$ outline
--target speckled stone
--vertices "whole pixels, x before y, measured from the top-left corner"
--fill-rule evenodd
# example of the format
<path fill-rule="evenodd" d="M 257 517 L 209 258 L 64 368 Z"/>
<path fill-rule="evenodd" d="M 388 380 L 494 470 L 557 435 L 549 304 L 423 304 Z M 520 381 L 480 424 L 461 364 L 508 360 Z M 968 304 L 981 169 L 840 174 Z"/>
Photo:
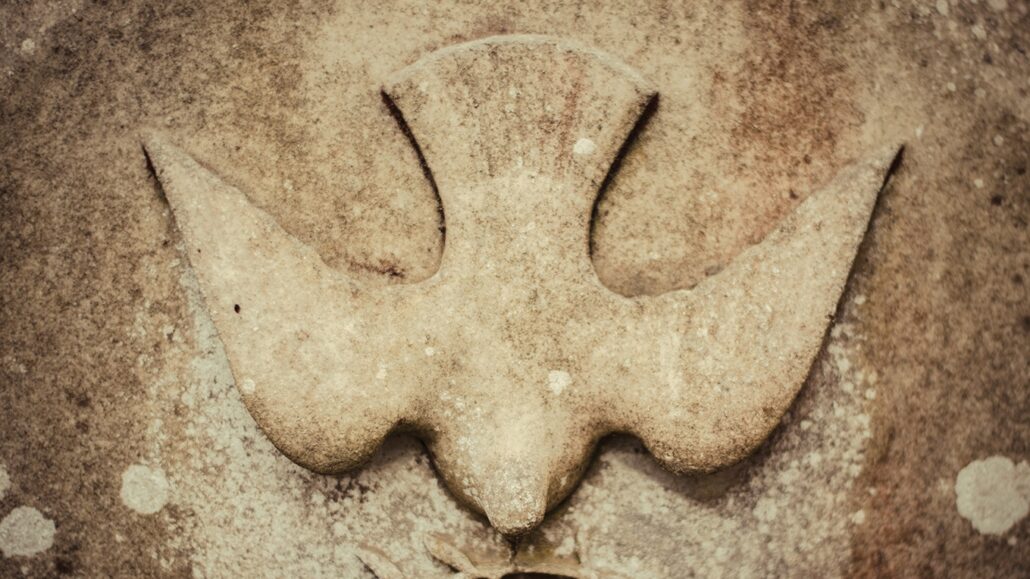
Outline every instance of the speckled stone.
<path fill-rule="evenodd" d="M 709 472 L 741 460 L 769 435 L 800 388 L 821 345 L 896 148 L 845 171 L 811 197 L 763 240 L 694 288 L 631 300 L 601 285 L 588 255 L 592 208 L 619 150 L 657 94 L 639 74 L 604 54 L 558 39 L 535 36 L 500 36 L 439 50 L 392 77 L 384 89 L 424 158 L 441 200 L 447 235 L 440 269 L 427 281 L 385 288 L 364 287 L 341 275 L 232 188 L 161 137 L 149 137 L 145 147 L 172 208 L 246 405 L 276 446 L 296 462 L 317 472 L 338 474 L 368 461 L 388 433 L 405 429 L 425 440 L 449 489 L 507 535 L 526 534 L 576 486 L 598 439 L 615 431 L 636 434 L 663 465 L 676 472 Z"/>
<path fill-rule="evenodd" d="M 374 577 L 360 554 L 376 551 L 405 577 L 449 577 L 454 573 L 426 548 L 426 536 L 439 536 L 482 569 L 511 569 L 511 560 L 575 561 L 582 577 L 883 576 L 1013 577 L 1030 567 L 1028 519 L 985 527 L 1010 488 L 959 474 L 996 456 L 1020 465 L 1030 459 L 1030 344 L 1028 196 L 1028 3 L 1024 0 L 930 3 L 912 0 L 877 2 L 703 1 L 686 3 L 390 2 L 311 0 L 244 4 L 214 0 L 118 1 L 0 2 L 0 455 L 9 483 L 0 500 L 0 520 L 29 507 L 54 524 L 53 544 L 31 555 L 0 556 L 0 576 Z M 661 99 L 596 206 L 590 256 L 600 282 L 623 296 L 642 297 L 697 286 L 763 239 L 846 167 L 890 143 L 906 143 L 905 157 L 882 196 L 830 333 L 807 381 L 770 438 L 740 463 L 708 474 L 672 475 L 632 436 L 603 438 L 577 489 L 514 547 L 442 485 L 421 442 L 406 436 L 389 437 L 367 465 L 340 475 L 321 475 L 297 466 L 274 447 L 247 411 L 185 252 L 186 246 L 139 145 L 141 129 L 156 128 L 354 283 L 387 286 L 425 281 L 439 270 L 445 242 L 438 201 L 414 151 L 379 92 L 392 75 L 440 48 L 505 34 L 546 34 L 615 54 L 652 83 Z M 143 464 L 167 478 L 167 503 L 153 515 L 131 510 L 120 497 L 124 472 Z M 575 392 L 574 381 L 548 368 L 546 391 Z M 574 136 L 571 150 L 590 150 Z"/>

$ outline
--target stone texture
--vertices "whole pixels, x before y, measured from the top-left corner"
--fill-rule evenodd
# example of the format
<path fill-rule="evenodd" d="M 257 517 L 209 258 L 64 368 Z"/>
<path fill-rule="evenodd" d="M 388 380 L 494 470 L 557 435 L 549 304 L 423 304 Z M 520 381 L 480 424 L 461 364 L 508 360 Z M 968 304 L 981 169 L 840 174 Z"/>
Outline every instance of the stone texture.
<path fill-rule="evenodd" d="M 28 505 L 55 523 L 53 545 L 36 555 L 0 558 L 0 575 L 371 575 L 357 554 L 373 545 L 405 575 L 432 577 L 451 573 L 424 548 L 427 534 L 441 534 L 475 561 L 506 561 L 509 545 L 441 488 L 421 446 L 409 438 L 389 439 L 367 467 L 343 476 L 318 476 L 294 465 L 267 442 L 241 403 L 170 214 L 138 146 L 141 127 L 158 128 L 240 191 L 337 270 L 368 283 L 419 282 L 438 270 L 443 243 L 434 194 L 377 89 L 392 74 L 438 48 L 499 34 L 536 33 L 569 38 L 617 55 L 659 88 L 661 101 L 601 201 L 592 237 L 594 266 L 605 285 L 629 296 L 693 287 L 764 236 L 844 167 L 886 143 L 906 142 L 905 160 L 884 195 L 833 331 L 808 382 L 767 445 L 740 465 L 708 475 L 669 475 L 630 437 L 606 439 L 579 487 L 518 550 L 579 559 L 583 574 L 655 577 L 783 574 L 1016 577 L 1028 566 L 1026 517 L 1001 536 L 981 534 L 957 509 L 958 472 L 974 461 L 1002 455 L 1018 465 L 1028 458 L 1028 379 L 1027 220 L 1027 2 L 862 3 L 701 2 L 688 4 L 388 3 L 373 11 L 358 3 L 301 1 L 254 7 L 183 0 L 154 4 L 72 1 L 0 5 L 0 409 L 0 456 L 11 485 L 0 501 L 0 518 Z M 123 472 L 134 463 L 161 469 L 169 479 L 169 503 L 152 516 L 127 509 L 119 496 Z"/>
<path fill-rule="evenodd" d="M 670 292 L 659 298 L 625 298 L 600 284 L 588 255 L 592 208 L 617 154 L 657 93 L 637 73 L 611 57 L 557 38 L 509 35 L 449 47 L 425 57 L 389 80 L 384 91 L 427 164 L 427 174 L 440 196 L 447 234 L 440 269 L 427 281 L 388 288 L 365 288 L 342 276 L 248 200 L 160 136 L 148 137 L 145 148 L 169 201 L 246 405 L 276 446 L 298 463 L 321 473 L 341 473 L 366 462 L 390 432 L 410 431 L 426 441 L 451 491 L 507 535 L 524 534 L 576 486 L 598 439 L 616 431 L 636 434 L 664 466 L 676 472 L 707 472 L 738 462 L 768 436 L 800 388 L 825 335 L 896 149 L 842 172 L 827 188 L 813 195 L 761 242 L 693 289 Z"/>

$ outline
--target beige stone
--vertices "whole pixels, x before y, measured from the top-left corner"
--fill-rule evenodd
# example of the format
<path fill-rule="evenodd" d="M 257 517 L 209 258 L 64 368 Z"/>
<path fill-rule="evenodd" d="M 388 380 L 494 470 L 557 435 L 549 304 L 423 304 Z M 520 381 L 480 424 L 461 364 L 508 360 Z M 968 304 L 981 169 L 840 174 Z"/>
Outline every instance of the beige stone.
<path fill-rule="evenodd" d="M 551 549 L 578 558 L 585 577 L 1015 577 L 1030 567 L 1026 517 L 1001 536 L 982 535 L 957 505 L 959 472 L 990 456 L 1030 461 L 1030 298 L 1030 193 L 1029 2 L 951 2 L 947 18 L 926 1 L 800 3 L 783 1 L 604 2 L 401 0 L 375 4 L 350 0 L 109 2 L 0 2 L 0 461 L 12 481 L 0 503 L 0 520 L 24 505 L 36 508 L 56 526 L 52 547 L 32 555 L 0 557 L 0 576 L 372 577 L 362 560 L 365 545 L 377 548 L 405 577 L 452 577 L 424 546 L 426 534 L 439 534 L 480 564 Z M 537 32 L 576 40 L 627 61 L 661 92 L 660 102 L 598 204 L 592 235 L 594 268 L 604 285 L 630 297 L 692 287 L 761 239 L 840 170 L 887 143 L 906 142 L 905 157 L 883 194 L 829 335 L 810 376 L 770 438 L 744 461 L 709 474 L 672 475 L 630 435 L 603 439 L 578 488 L 533 532 L 511 543 L 446 490 L 422 442 L 408 435 L 389 437 L 367 465 L 339 475 L 320 475 L 293 463 L 272 445 L 244 406 L 169 207 L 139 147 L 140 128 L 157 127 L 338 270 L 367 286 L 419 282 L 437 271 L 444 244 L 436 198 L 415 153 L 381 98 L 380 87 L 397 71 L 440 48 L 494 35 Z M 155 515 L 140 516 L 120 500 L 123 474 L 134 463 L 164 471 L 170 501 Z M 1001 497 L 981 480 L 966 488 L 982 507 Z M 979 22 L 987 40 L 970 32 Z"/>
<path fill-rule="evenodd" d="M 606 55 L 562 40 L 533 36 L 492 37 L 436 51 L 390 78 L 383 91 L 423 158 L 441 201 L 446 227 L 445 251 L 438 272 L 425 282 L 370 288 L 327 265 L 316 252 L 282 229 L 275 220 L 159 134 L 148 137 L 145 147 L 171 206 L 246 406 L 273 443 L 295 462 L 321 473 L 342 472 L 364 463 L 391 431 L 412 431 L 426 442 L 449 489 L 505 534 L 522 534 L 539 524 L 546 512 L 574 489 L 599 438 L 614 431 L 638 435 L 662 465 L 675 472 L 707 472 L 736 462 L 756 448 L 776 425 L 805 380 L 839 300 L 896 147 L 890 147 L 840 172 L 829 185 L 811 196 L 765 238 L 693 288 L 631 299 L 608 289 L 599 280 L 589 255 L 592 210 L 619 154 L 656 100 L 656 89 L 627 66 Z"/>

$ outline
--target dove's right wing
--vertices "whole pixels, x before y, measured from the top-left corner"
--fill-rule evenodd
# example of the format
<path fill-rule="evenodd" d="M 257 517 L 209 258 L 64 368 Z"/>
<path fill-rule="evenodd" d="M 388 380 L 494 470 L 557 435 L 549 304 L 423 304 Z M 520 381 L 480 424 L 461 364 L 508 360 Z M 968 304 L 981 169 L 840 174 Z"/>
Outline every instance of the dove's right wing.
<path fill-rule="evenodd" d="M 382 331 L 397 300 L 403 298 L 404 286 L 363 291 L 326 265 L 317 253 L 282 229 L 268 214 L 251 204 L 239 190 L 230 186 L 165 139 L 156 136 L 146 139 L 145 149 L 171 207 L 209 311 L 226 350 L 239 392 L 258 424 L 282 452 L 303 466 L 323 473 L 348 469 L 367 459 L 407 412 L 412 385 L 398 382 L 383 360 L 403 360 L 405 344 L 390 340 L 393 333 Z"/>
<path fill-rule="evenodd" d="M 640 348 L 635 354 L 641 387 L 627 394 L 620 390 L 618 404 L 611 404 L 614 425 L 637 434 L 665 466 L 676 471 L 706 471 L 730 464 L 746 456 L 765 439 L 779 421 L 806 380 L 840 300 L 887 173 L 900 152 L 894 148 L 875 159 L 847 167 L 828 186 L 810 196 L 761 243 L 744 251 L 727 268 L 693 288 L 638 301 L 643 311 L 636 329 Z"/>

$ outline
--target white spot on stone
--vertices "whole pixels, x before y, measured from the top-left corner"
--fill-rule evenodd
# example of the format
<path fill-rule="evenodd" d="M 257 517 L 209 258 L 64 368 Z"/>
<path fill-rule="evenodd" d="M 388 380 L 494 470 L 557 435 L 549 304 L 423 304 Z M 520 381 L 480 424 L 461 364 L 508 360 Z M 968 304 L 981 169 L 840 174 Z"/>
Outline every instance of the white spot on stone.
<path fill-rule="evenodd" d="M 864 523 L 866 518 L 866 514 L 865 514 L 864 510 L 859 510 L 852 514 L 850 518 L 852 523 L 856 525 L 860 525 Z"/>
<path fill-rule="evenodd" d="M 126 506 L 140 514 L 153 514 L 161 510 L 168 501 L 169 485 L 162 470 L 158 468 L 152 468 L 142 465 L 131 465 L 122 473 L 121 500 Z"/>
<path fill-rule="evenodd" d="M 30 556 L 49 549 L 53 544 L 55 532 L 55 526 L 52 520 L 46 518 L 35 508 L 27 506 L 21 506 L 12 510 L 0 523 L 0 549 L 5 557 L 22 556 Z"/>
<path fill-rule="evenodd" d="M 560 395 L 572 382 L 572 377 L 568 372 L 560 370 L 551 370 L 548 375 L 548 385 L 551 392 L 556 395 Z"/>
<path fill-rule="evenodd" d="M 972 32 L 977 39 L 982 40 L 986 39 L 987 35 L 986 31 L 982 24 L 978 23 L 971 27 Z"/>
<path fill-rule="evenodd" d="M 876 393 L 875 389 L 871 388 L 867 388 L 864 393 L 865 398 L 869 400 L 874 400 L 876 397 Z"/>
<path fill-rule="evenodd" d="M 974 184 L 976 188 L 981 189 L 984 187 L 984 182 L 983 180 L 978 178 L 974 180 Z"/>
<path fill-rule="evenodd" d="M 766 498 L 760 498 L 757 502 L 753 510 L 754 516 L 761 521 L 769 522 L 773 521 L 777 518 L 778 510 L 778 506 L 772 499 Z"/>
<path fill-rule="evenodd" d="M 1 501 L 10 487 L 10 478 L 4 466 L 5 465 L 0 464 L 0 499 Z"/>
<path fill-rule="evenodd" d="M 256 386 L 255 381 L 249 378 L 246 378 L 240 382 L 240 389 L 243 394 L 248 395 L 253 394 L 256 390 Z"/>
<path fill-rule="evenodd" d="M 554 550 L 554 554 L 559 557 L 567 557 L 575 555 L 576 551 L 576 543 L 574 537 L 570 535 L 568 535 L 563 538 L 561 542 Z"/>
<path fill-rule="evenodd" d="M 949 5 L 947 0 L 937 0 L 936 5 L 936 9 L 941 15 L 946 16 L 949 14 Z"/>
<path fill-rule="evenodd" d="M 990 7 L 992 9 L 996 11 L 1004 11 L 1007 7 L 1007 0 L 988 0 L 987 3 Z"/>
<path fill-rule="evenodd" d="M 947 90 L 950 92 L 955 92 L 957 89 L 957 85 L 953 82 L 948 82 L 946 85 Z"/>
<path fill-rule="evenodd" d="M 1004 142 L 1004 138 L 1000 135 L 996 135 L 993 139 L 993 143 L 997 146 L 1002 146 Z"/>
<path fill-rule="evenodd" d="M 387 368 L 385 364 L 380 363 L 377 370 L 376 377 L 378 380 L 382 380 L 386 378 L 387 374 Z"/>
<path fill-rule="evenodd" d="M 21 44 L 20 48 L 22 53 L 26 55 L 30 55 L 34 54 L 36 47 L 35 41 L 30 38 L 25 38 Z"/>
<path fill-rule="evenodd" d="M 956 503 L 959 514 L 970 521 L 975 529 L 982 534 L 1002 535 L 1030 512 L 1030 466 L 1025 460 L 1017 465 L 1005 456 L 993 456 L 982 460 L 973 461 L 959 472 L 955 482 Z"/>
<path fill-rule="evenodd" d="M 579 139 L 574 145 L 573 150 L 574 154 L 581 156 L 589 155 L 595 152 L 596 146 L 592 140 L 584 137 Z"/>
<path fill-rule="evenodd" d="M 431 347 L 426 347 L 424 351 L 424 352 L 427 357 L 431 357 L 435 355 L 436 351 L 435 348 Z"/>

